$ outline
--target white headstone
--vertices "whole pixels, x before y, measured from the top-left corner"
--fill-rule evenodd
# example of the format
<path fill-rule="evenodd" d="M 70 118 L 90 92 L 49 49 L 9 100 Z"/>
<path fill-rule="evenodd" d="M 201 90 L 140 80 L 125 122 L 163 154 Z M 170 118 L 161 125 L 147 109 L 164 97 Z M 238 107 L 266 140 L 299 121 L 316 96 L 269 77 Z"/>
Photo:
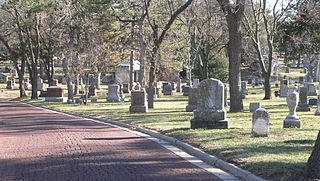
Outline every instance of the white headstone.
<path fill-rule="evenodd" d="M 269 130 L 269 115 L 267 110 L 263 108 L 259 108 L 253 113 L 252 126 L 252 136 L 268 136 Z"/>
<path fill-rule="evenodd" d="M 288 93 L 287 98 L 287 104 L 289 109 L 289 113 L 285 119 L 284 122 L 283 127 L 286 128 L 290 128 L 295 127 L 300 128 L 300 120 L 296 113 L 297 105 L 298 107 L 299 93 L 297 92 L 290 92 L 292 93 Z"/>

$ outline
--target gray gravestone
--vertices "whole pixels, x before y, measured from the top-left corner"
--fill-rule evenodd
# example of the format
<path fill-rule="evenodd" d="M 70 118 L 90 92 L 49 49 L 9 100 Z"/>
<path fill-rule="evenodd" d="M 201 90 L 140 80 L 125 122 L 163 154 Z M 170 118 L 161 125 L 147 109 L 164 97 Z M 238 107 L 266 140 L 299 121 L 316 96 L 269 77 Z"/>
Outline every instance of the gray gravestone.
<path fill-rule="evenodd" d="M 131 105 L 129 109 L 130 112 L 141 113 L 149 112 L 148 111 L 148 109 L 146 95 L 145 89 L 142 89 L 138 91 L 132 91 L 131 94 Z"/>
<path fill-rule="evenodd" d="M 14 88 L 13 83 L 13 81 L 12 80 L 8 80 L 7 82 L 6 89 L 13 89 Z"/>
<path fill-rule="evenodd" d="M 88 96 L 91 97 L 92 96 L 96 96 L 96 89 L 94 85 L 90 85 L 89 88 Z"/>
<path fill-rule="evenodd" d="M 210 129 L 217 128 L 229 128 L 229 122 L 226 118 L 226 112 L 224 109 L 224 84 L 219 80 L 210 78 L 212 79 L 207 79 L 200 82 L 199 89 L 199 95 L 198 105 L 196 110 L 194 110 L 194 117 L 191 121 L 191 129 L 200 128 L 206 128 Z"/>
<path fill-rule="evenodd" d="M 300 111 L 310 111 L 310 107 L 308 103 L 308 99 L 307 92 L 308 94 L 307 87 L 299 87 L 299 101 L 297 110 Z"/>
<path fill-rule="evenodd" d="M 297 127 L 295 128 L 300 128 L 300 120 L 296 113 L 296 109 L 298 104 L 299 96 L 300 95 L 296 92 L 290 92 L 292 93 L 288 93 L 287 100 L 287 104 L 289 109 L 289 113 L 285 119 L 284 122 L 283 127 L 286 128 L 292 128 Z"/>
<path fill-rule="evenodd" d="M 126 83 L 122 85 L 123 87 L 123 93 L 130 93 L 129 86 L 130 85 Z"/>
<path fill-rule="evenodd" d="M 182 86 L 183 97 L 184 96 L 188 96 L 190 91 L 190 87 L 191 86 L 186 85 Z"/>
<path fill-rule="evenodd" d="M 166 95 L 172 95 L 172 87 L 170 83 L 169 83 L 163 87 L 163 94 Z"/>
<path fill-rule="evenodd" d="M 38 81 L 37 84 L 37 90 L 39 91 L 43 91 L 44 90 L 44 86 L 43 79 L 42 78 L 38 78 L 37 81 Z"/>
<path fill-rule="evenodd" d="M 308 90 L 307 95 L 310 96 L 317 96 L 317 92 L 316 87 L 314 83 L 305 83 L 304 86 L 307 87 L 307 92 Z"/>
<path fill-rule="evenodd" d="M 198 88 L 199 84 L 199 79 L 193 79 L 192 86 L 192 88 Z"/>
<path fill-rule="evenodd" d="M 123 102 L 124 100 L 125 99 L 121 96 L 120 89 L 119 85 L 115 84 L 111 85 L 109 85 L 108 90 L 108 94 L 107 101 L 110 102 Z"/>
<path fill-rule="evenodd" d="M 241 90 L 242 98 L 245 98 L 248 93 L 247 88 L 247 82 L 245 81 L 241 81 Z"/>
<path fill-rule="evenodd" d="M 288 67 L 285 68 L 285 73 L 290 73 L 290 68 Z"/>
<path fill-rule="evenodd" d="M 53 79 L 52 82 L 52 86 L 58 86 L 58 80 L 57 79 Z"/>
<path fill-rule="evenodd" d="M 259 108 L 253 113 L 252 124 L 252 136 L 256 137 L 260 136 L 264 136 L 267 137 L 269 132 L 269 114 L 267 110 L 263 108 Z"/>
<path fill-rule="evenodd" d="M 191 112 L 195 110 L 197 107 L 199 96 L 199 89 L 197 88 L 190 88 L 190 90 L 188 98 L 188 105 L 186 106 L 186 110 L 187 112 Z"/>
<path fill-rule="evenodd" d="M 260 108 L 260 103 L 258 102 L 251 102 L 249 105 L 249 110 L 250 112 L 254 112 L 258 109 Z"/>
<path fill-rule="evenodd" d="M 288 89 L 289 88 L 288 85 L 288 80 L 287 79 L 283 79 L 281 82 L 280 87 L 280 93 L 279 97 L 287 97 Z"/>
<path fill-rule="evenodd" d="M 316 116 L 320 116 L 320 92 L 318 89 L 317 102 L 317 109 L 315 113 Z"/>

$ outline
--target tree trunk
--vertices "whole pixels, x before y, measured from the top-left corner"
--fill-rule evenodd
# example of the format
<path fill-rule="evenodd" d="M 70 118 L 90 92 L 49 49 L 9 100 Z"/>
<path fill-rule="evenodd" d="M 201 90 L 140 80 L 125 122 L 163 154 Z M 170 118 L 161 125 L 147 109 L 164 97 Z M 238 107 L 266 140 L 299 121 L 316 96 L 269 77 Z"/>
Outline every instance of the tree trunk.
<path fill-rule="evenodd" d="M 20 98 L 21 97 L 25 97 L 26 95 L 24 85 L 24 72 L 22 73 L 18 71 L 19 83 Z"/>
<path fill-rule="evenodd" d="M 100 90 L 101 89 L 100 82 L 101 76 L 101 72 L 98 72 L 96 76 L 96 80 L 95 80 L 96 82 L 95 87 L 96 85 L 96 89 Z"/>
<path fill-rule="evenodd" d="M 38 99 L 38 80 L 37 80 L 38 78 L 37 73 L 38 75 L 37 66 L 35 65 L 31 65 L 31 70 L 32 68 L 31 75 L 32 73 L 31 80 L 32 90 L 31 95 L 31 99 Z"/>
<path fill-rule="evenodd" d="M 140 84 L 140 85 L 144 86 L 145 84 L 144 78 L 145 74 L 145 60 L 147 44 L 144 38 L 144 23 L 143 19 L 141 20 L 139 20 L 139 33 L 140 51 L 140 58 L 139 56 L 140 64 L 140 68 L 138 77 L 138 81 Z"/>
<path fill-rule="evenodd" d="M 229 65 L 229 74 L 230 96 L 230 112 L 242 112 L 243 110 L 243 101 L 241 95 L 241 88 L 240 84 L 241 74 L 241 51 L 242 43 L 241 38 L 240 25 L 236 25 L 239 23 L 233 15 L 228 15 L 230 16 L 227 16 L 228 23 L 229 39 L 228 47 Z"/>
<path fill-rule="evenodd" d="M 266 75 L 265 77 L 264 75 L 264 85 L 265 97 L 262 99 L 266 100 L 270 100 L 272 96 L 271 90 L 270 79 L 270 75 Z"/>
<path fill-rule="evenodd" d="M 74 95 L 77 95 L 79 91 L 79 87 L 80 75 L 78 74 L 75 75 L 74 91 Z"/>
<path fill-rule="evenodd" d="M 320 131 L 319 131 L 315 145 L 310 157 L 309 157 L 305 171 L 306 177 L 310 179 L 320 179 L 320 144 Z"/>

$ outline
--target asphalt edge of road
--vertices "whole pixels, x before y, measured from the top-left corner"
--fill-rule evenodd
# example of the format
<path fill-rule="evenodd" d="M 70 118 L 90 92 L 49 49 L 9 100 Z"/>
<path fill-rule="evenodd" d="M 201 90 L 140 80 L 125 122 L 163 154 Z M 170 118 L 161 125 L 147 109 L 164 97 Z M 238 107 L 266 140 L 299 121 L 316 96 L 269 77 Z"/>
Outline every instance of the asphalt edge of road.
<path fill-rule="evenodd" d="M 234 165 L 207 153 L 198 148 L 194 147 L 175 138 L 168 136 L 162 134 L 156 131 L 143 128 L 133 125 L 114 120 L 97 118 L 92 116 L 87 115 L 68 112 L 54 109 L 40 106 L 36 104 L 30 103 L 31 102 L 19 101 L 32 106 L 41 108 L 62 113 L 73 116 L 76 116 L 84 118 L 96 120 L 107 123 L 122 127 L 149 135 L 158 139 L 166 141 L 182 150 L 191 155 L 197 157 L 209 165 L 214 166 L 239 178 L 244 181 L 268 181 L 248 171 L 238 167 Z"/>

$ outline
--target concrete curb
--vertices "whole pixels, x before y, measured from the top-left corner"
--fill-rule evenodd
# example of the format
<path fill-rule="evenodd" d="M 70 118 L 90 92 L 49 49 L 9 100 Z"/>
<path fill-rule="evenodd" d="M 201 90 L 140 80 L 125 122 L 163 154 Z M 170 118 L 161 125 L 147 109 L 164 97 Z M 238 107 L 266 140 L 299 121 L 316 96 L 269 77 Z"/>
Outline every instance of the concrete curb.
<path fill-rule="evenodd" d="M 212 155 L 206 153 L 200 149 L 192 146 L 186 143 L 182 142 L 175 138 L 164 135 L 156 131 L 151 130 L 143 128 L 133 125 L 117 121 L 110 120 L 98 118 L 88 115 L 72 113 L 49 108 L 42 107 L 38 105 L 32 103 L 21 101 L 22 102 L 33 106 L 42 108 L 62 113 L 69 115 L 81 117 L 96 120 L 107 123 L 122 127 L 143 133 L 149 135 L 158 139 L 166 141 L 191 155 L 197 157 L 206 163 L 210 165 L 214 166 L 239 178 L 245 181 L 268 181 L 260 177 L 259 177 L 248 171 L 240 168 L 232 164 L 222 160 Z"/>

